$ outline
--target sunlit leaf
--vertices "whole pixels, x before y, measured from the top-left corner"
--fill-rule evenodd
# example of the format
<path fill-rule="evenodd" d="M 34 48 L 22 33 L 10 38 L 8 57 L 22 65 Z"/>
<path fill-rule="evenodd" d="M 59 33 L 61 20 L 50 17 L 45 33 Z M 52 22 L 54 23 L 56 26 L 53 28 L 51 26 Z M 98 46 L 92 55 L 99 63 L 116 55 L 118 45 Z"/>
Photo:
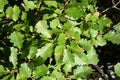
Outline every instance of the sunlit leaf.
<path fill-rule="evenodd" d="M 19 48 L 21 48 L 23 45 L 24 39 L 24 35 L 19 32 L 13 31 L 15 32 L 11 33 L 10 37 L 9 35 L 10 41 L 11 42 L 15 45 L 13 46 L 15 46 Z"/>
<path fill-rule="evenodd" d="M 92 69 L 88 66 L 78 66 L 77 69 L 74 70 L 74 76 L 77 78 L 81 77 L 82 78 L 87 78 L 88 75 L 92 73 Z"/>
<path fill-rule="evenodd" d="M 53 44 L 51 43 L 46 43 L 44 46 L 39 49 L 38 50 L 37 54 L 36 55 L 38 58 L 40 56 L 41 57 L 45 60 L 49 57 L 50 57 L 53 51 Z"/>
<path fill-rule="evenodd" d="M 18 51 L 17 48 L 12 47 L 10 48 L 11 52 L 9 59 L 11 63 L 12 61 L 12 63 L 14 67 L 15 69 L 17 64 L 18 64 L 17 59 L 18 52 L 16 51 Z"/>
<path fill-rule="evenodd" d="M 51 75 L 53 77 L 57 79 L 58 80 L 66 80 L 62 73 L 56 70 L 54 70 Z"/>
<path fill-rule="evenodd" d="M 55 59 L 57 63 L 62 61 L 63 56 L 64 46 L 56 46 L 55 50 L 55 54 L 53 55 L 55 55 Z"/>
<path fill-rule="evenodd" d="M 87 53 L 87 57 L 91 63 L 92 64 L 97 65 L 97 64 L 99 61 L 98 56 L 94 49 L 92 47 L 92 49 L 87 51 L 88 55 Z"/>
<path fill-rule="evenodd" d="M 36 80 L 37 79 L 42 76 L 43 76 L 47 73 L 48 69 L 46 65 L 39 65 L 41 66 L 37 66 L 35 71 L 33 71 L 33 76 Z"/>
<path fill-rule="evenodd" d="M 68 15 L 66 16 L 68 16 L 72 18 L 77 19 L 83 16 L 83 12 L 80 8 L 76 7 L 71 7 L 69 8 L 64 12 Z"/>
<path fill-rule="evenodd" d="M 15 5 L 13 8 L 13 12 L 12 19 L 15 21 L 17 21 L 19 17 L 20 11 L 19 7 Z"/>
<path fill-rule="evenodd" d="M 47 6 L 52 7 L 53 7 L 57 8 L 57 2 L 53 0 L 49 1 L 50 0 L 45 0 L 44 2 Z"/>
<path fill-rule="evenodd" d="M 8 71 L 4 70 L 4 68 L 1 64 L 0 66 L 0 76 L 2 76 L 8 73 L 6 72 Z"/>
<path fill-rule="evenodd" d="M 58 41 L 58 45 L 64 45 L 66 41 L 66 37 L 65 34 L 61 33 L 58 38 L 57 41 Z"/>
<path fill-rule="evenodd" d="M 13 8 L 12 7 L 8 7 L 6 10 L 6 17 L 8 18 L 12 18 L 13 12 Z"/>
<path fill-rule="evenodd" d="M 31 9 L 31 10 L 35 8 L 36 6 L 34 3 L 34 1 L 23 0 L 24 4 L 25 2 L 25 8 L 27 12 L 29 9 Z"/>
<path fill-rule="evenodd" d="M 120 63 L 118 63 L 114 66 L 114 70 L 118 77 L 119 76 L 120 78 Z"/>
<path fill-rule="evenodd" d="M 57 80 L 55 78 L 48 76 L 42 76 L 44 77 L 40 79 L 42 80 Z"/>
<path fill-rule="evenodd" d="M 21 75 L 22 76 L 26 77 L 24 78 L 29 78 L 31 74 L 31 70 L 27 64 L 28 63 L 25 63 L 21 64 L 21 68 L 20 66 L 19 72 Z M 23 74 L 25 75 L 22 75 Z"/>
<path fill-rule="evenodd" d="M 4 6 L 9 3 L 8 2 L 7 0 L 0 0 L 0 11 L 1 13 L 4 9 Z"/>
<path fill-rule="evenodd" d="M 64 53 L 62 54 L 64 54 L 63 58 L 63 62 L 69 64 L 73 64 L 74 62 L 74 55 L 73 57 L 72 53 L 69 53 L 71 52 L 67 49 L 64 49 Z"/>
<path fill-rule="evenodd" d="M 29 53 L 27 57 L 29 58 L 27 59 L 31 59 L 34 58 L 37 52 L 37 49 L 39 49 L 35 46 L 30 46 L 29 51 Z"/>
<path fill-rule="evenodd" d="M 35 28 L 36 26 L 37 32 L 42 34 L 48 38 L 51 38 L 51 34 L 49 33 L 47 29 L 48 27 L 47 22 L 43 20 L 44 21 L 40 21 L 36 24 Z"/>

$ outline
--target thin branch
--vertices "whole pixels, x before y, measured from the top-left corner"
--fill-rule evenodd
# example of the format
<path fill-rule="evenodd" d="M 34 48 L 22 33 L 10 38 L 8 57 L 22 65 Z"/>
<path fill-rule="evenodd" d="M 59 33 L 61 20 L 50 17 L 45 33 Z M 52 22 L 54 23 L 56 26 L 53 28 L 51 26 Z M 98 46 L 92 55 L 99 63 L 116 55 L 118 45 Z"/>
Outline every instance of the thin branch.
<path fill-rule="evenodd" d="M 102 78 L 104 78 L 105 80 L 109 80 L 109 79 L 103 71 L 98 65 L 91 65 L 101 74 Z"/>
<path fill-rule="evenodd" d="M 112 4 L 115 5 L 115 0 L 112 0 Z"/>
<path fill-rule="evenodd" d="M 112 0 L 112 2 L 113 6 L 106 9 L 101 12 L 102 13 L 104 13 L 113 8 L 119 10 L 120 10 L 120 8 L 116 7 L 120 4 L 120 0 L 115 4 L 114 0 Z"/>

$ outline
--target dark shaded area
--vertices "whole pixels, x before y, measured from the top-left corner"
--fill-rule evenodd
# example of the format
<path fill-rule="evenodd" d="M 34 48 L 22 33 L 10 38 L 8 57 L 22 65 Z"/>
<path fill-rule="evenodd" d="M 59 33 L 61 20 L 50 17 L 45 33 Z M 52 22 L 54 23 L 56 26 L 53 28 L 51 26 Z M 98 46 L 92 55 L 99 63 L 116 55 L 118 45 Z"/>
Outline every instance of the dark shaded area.
<path fill-rule="evenodd" d="M 120 45 L 116 45 L 111 43 L 112 42 L 108 42 L 107 45 L 103 46 L 104 47 L 99 47 L 96 49 L 98 54 L 99 58 L 100 61 L 98 65 L 101 66 L 103 66 L 103 70 L 105 73 L 106 75 L 107 73 L 107 77 L 108 76 L 110 80 L 119 80 L 120 78 L 117 77 L 113 71 L 115 78 L 116 79 L 113 79 L 111 74 L 110 74 L 113 70 L 114 72 L 114 65 L 118 63 L 119 61 L 120 63 Z"/>
<path fill-rule="evenodd" d="M 114 5 L 113 2 L 116 4 L 117 3 L 119 2 L 119 0 L 113 0 L 113 1 L 112 0 L 98 0 L 96 5 L 98 7 L 98 11 L 103 14 L 102 15 L 105 15 L 113 21 L 113 24 L 117 24 L 120 21 L 120 10 L 116 9 L 116 8 L 113 8 Z M 120 9 L 120 3 L 116 7 Z M 107 8 L 111 8 L 108 10 L 104 12 L 103 11 L 106 10 Z M 103 13 L 102 12 L 103 12 Z"/>
<path fill-rule="evenodd" d="M 8 0 L 8 1 L 11 7 L 12 6 L 16 5 L 20 6 L 21 3 L 23 3 L 23 0 Z"/>

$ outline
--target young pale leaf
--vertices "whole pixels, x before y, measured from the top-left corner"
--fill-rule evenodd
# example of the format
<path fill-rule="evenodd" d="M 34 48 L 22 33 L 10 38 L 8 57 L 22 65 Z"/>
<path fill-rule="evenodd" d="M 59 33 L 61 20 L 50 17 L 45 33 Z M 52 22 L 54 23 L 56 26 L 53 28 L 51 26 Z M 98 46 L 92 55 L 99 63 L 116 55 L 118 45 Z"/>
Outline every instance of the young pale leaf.
<path fill-rule="evenodd" d="M 114 70 L 118 77 L 119 76 L 120 78 L 120 63 L 118 63 L 114 66 Z"/>
<path fill-rule="evenodd" d="M 0 0 L 0 12 L 3 12 L 4 8 L 5 5 L 9 3 L 8 2 L 7 0 Z"/>
<path fill-rule="evenodd" d="M 6 10 L 6 17 L 8 18 L 12 18 L 13 12 L 13 8 L 12 7 L 8 7 Z"/>
<path fill-rule="evenodd" d="M 53 0 L 49 1 L 51 0 L 45 0 L 44 3 L 49 7 L 53 7 L 57 8 L 57 2 Z"/>
<path fill-rule="evenodd" d="M 31 59 L 34 58 L 37 52 L 37 49 L 39 49 L 35 46 L 30 46 L 29 51 L 29 53 L 27 57 L 29 58 L 27 59 Z"/>
<path fill-rule="evenodd" d="M 31 75 L 31 70 L 27 64 L 28 63 L 25 63 L 21 64 L 21 66 L 19 70 L 20 75 L 21 74 L 25 74 L 24 75 L 25 78 L 29 78 Z"/>
<path fill-rule="evenodd" d="M 77 69 L 74 70 L 73 73 L 74 71 L 74 75 L 76 78 L 80 78 L 78 77 L 83 78 L 87 78 L 88 75 L 92 73 L 92 69 L 88 66 L 78 66 Z"/>
<path fill-rule="evenodd" d="M 55 50 L 55 54 L 53 55 L 55 55 L 55 59 L 57 63 L 62 61 L 63 56 L 64 46 L 56 46 Z"/>
<path fill-rule="evenodd" d="M 17 48 L 11 47 L 10 49 L 11 53 L 9 59 L 11 63 L 12 61 L 12 63 L 14 67 L 15 69 L 17 64 L 18 64 L 17 59 L 17 54 L 18 56 L 17 50 L 18 52 Z"/>
<path fill-rule="evenodd" d="M 65 34 L 61 33 L 58 38 L 57 41 L 58 41 L 58 45 L 64 45 L 66 41 L 66 37 Z"/>
<path fill-rule="evenodd" d="M 44 65 L 37 66 L 36 68 L 37 69 L 33 71 L 33 76 L 36 80 L 37 79 L 42 76 L 43 76 L 47 73 L 48 69 L 46 65 L 42 64 Z"/>
<path fill-rule="evenodd" d="M 94 49 L 92 47 L 92 49 L 87 51 L 88 55 L 87 53 L 87 57 L 91 63 L 92 64 L 97 65 L 97 64 L 99 61 L 98 56 Z"/>
<path fill-rule="evenodd" d="M 40 56 L 41 57 L 45 60 L 49 57 L 50 57 L 53 51 L 53 44 L 51 43 L 46 43 L 45 46 L 41 47 L 43 48 L 38 49 L 38 51 L 36 55 L 38 58 Z"/>
<path fill-rule="evenodd" d="M 37 32 L 42 34 L 48 38 L 51 38 L 51 36 L 47 29 L 48 27 L 47 22 L 43 20 L 44 21 L 40 21 L 36 24 L 35 28 L 36 26 Z"/>
<path fill-rule="evenodd" d="M 13 12 L 12 19 L 15 21 L 17 21 L 20 13 L 20 11 L 19 7 L 15 5 L 13 8 Z"/>
<path fill-rule="evenodd" d="M 11 42 L 15 45 L 13 46 L 15 46 L 19 48 L 20 49 L 23 45 L 24 39 L 24 35 L 19 32 L 13 31 L 15 32 L 11 33 L 10 37 L 9 35 L 10 41 Z"/>

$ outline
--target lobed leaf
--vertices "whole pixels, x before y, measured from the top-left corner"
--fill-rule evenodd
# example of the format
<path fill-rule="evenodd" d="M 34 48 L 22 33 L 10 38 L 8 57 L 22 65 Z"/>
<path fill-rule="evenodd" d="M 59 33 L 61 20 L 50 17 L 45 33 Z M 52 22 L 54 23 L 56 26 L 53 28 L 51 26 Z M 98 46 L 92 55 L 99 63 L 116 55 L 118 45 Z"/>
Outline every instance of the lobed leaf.
<path fill-rule="evenodd" d="M 24 40 L 24 35 L 19 32 L 15 31 L 14 32 L 13 31 L 9 37 L 10 41 L 10 42 L 14 44 L 14 46 L 18 47 L 19 49 L 22 48 Z"/>

